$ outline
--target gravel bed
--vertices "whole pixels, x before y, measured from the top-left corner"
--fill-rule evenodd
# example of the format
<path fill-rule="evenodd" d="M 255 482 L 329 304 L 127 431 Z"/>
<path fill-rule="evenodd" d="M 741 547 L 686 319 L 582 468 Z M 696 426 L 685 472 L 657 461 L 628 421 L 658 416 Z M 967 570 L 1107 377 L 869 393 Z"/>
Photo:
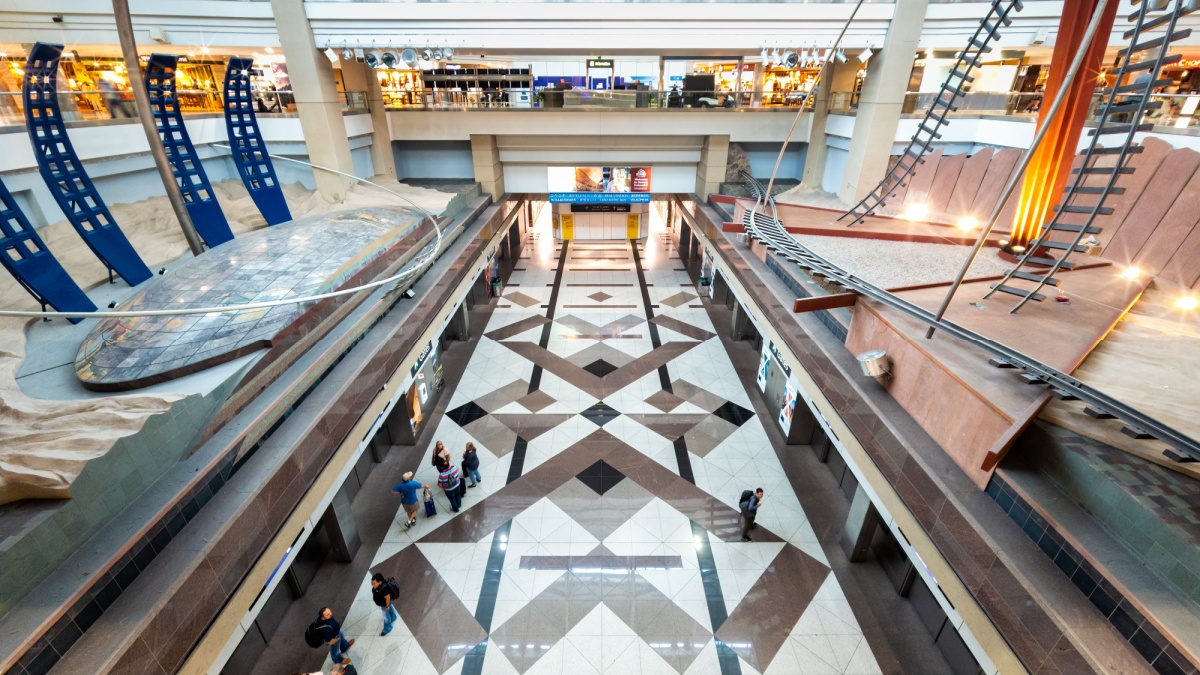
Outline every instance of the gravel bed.
<path fill-rule="evenodd" d="M 950 244 L 939 244 L 823 236 L 793 235 L 796 239 L 819 255 L 875 285 L 888 289 L 952 281 L 970 251 L 970 247 Z M 997 257 L 994 249 L 985 249 L 978 256 L 967 275 L 969 279 L 1003 274 L 1009 265 Z"/>

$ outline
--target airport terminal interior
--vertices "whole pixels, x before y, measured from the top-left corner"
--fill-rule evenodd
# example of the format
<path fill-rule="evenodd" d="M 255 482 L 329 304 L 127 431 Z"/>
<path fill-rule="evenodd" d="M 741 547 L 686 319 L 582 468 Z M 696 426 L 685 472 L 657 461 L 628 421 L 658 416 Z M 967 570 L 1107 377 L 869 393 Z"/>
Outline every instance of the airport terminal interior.
<path fill-rule="evenodd" d="M 1200 674 L 1200 32 L 1200 0 L 800 0 L 796 1 L 10 0 L 0 6 L 0 489 L 0 672 L 16 675 L 353 675 Z"/>

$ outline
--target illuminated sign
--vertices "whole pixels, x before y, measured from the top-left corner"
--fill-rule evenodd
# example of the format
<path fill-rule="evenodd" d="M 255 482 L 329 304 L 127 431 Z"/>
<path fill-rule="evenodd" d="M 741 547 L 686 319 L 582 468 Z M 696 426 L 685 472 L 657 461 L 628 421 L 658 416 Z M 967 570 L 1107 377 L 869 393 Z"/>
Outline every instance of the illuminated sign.
<path fill-rule="evenodd" d="M 613 59 L 589 59 L 587 62 L 587 68 L 609 69 L 613 68 Z"/>
<path fill-rule="evenodd" d="M 593 192 L 550 192 L 548 200 L 552 203 L 587 204 L 642 204 L 651 202 L 651 195 L 647 193 L 615 193 Z"/>

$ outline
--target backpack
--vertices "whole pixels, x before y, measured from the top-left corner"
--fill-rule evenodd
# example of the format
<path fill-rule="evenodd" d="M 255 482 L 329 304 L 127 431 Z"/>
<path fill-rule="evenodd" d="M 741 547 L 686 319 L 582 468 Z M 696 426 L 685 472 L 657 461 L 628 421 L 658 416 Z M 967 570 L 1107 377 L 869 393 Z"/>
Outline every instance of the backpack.
<path fill-rule="evenodd" d="M 742 506 L 750 501 L 754 494 L 753 490 L 744 490 L 739 500 L 739 506 Z"/>
<path fill-rule="evenodd" d="M 399 596 L 400 590 L 398 584 L 394 577 L 388 577 L 385 582 L 388 589 L 388 595 L 391 597 L 393 604 Z"/>
<path fill-rule="evenodd" d="M 307 627 L 304 633 L 305 642 L 312 648 L 318 648 L 324 645 L 324 642 L 319 633 L 317 622 L 314 622 Z"/>

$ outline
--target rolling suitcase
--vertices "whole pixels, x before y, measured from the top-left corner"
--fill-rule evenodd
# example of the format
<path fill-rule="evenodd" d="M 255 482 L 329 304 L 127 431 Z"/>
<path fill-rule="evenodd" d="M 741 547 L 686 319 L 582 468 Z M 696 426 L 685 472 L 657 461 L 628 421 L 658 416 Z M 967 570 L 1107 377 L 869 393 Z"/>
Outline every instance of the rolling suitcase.
<path fill-rule="evenodd" d="M 431 517 L 437 514 L 436 506 L 430 490 L 426 488 L 423 493 L 425 513 L 427 517 Z"/>

